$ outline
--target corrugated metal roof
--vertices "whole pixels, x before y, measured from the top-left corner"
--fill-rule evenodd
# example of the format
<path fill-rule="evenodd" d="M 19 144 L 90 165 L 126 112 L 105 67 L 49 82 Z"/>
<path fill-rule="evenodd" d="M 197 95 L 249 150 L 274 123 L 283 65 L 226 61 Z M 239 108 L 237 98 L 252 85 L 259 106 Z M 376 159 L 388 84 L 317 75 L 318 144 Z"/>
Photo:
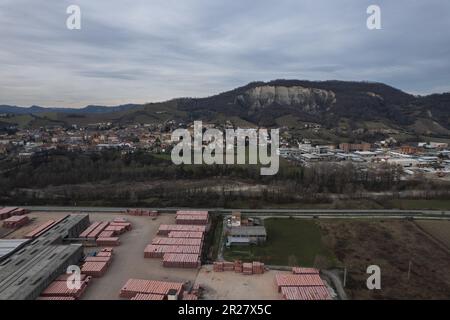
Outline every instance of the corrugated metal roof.
<path fill-rule="evenodd" d="M 242 226 L 240 227 L 232 227 L 230 233 L 231 236 L 245 236 L 249 237 L 256 236 L 267 236 L 265 227 L 261 226 Z"/>
<path fill-rule="evenodd" d="M 28 241 L 30 240 L 28 239 L 0 239 L 0 259 L 5 256 L 11 253 L 15 250 L 19 248 Z"/>

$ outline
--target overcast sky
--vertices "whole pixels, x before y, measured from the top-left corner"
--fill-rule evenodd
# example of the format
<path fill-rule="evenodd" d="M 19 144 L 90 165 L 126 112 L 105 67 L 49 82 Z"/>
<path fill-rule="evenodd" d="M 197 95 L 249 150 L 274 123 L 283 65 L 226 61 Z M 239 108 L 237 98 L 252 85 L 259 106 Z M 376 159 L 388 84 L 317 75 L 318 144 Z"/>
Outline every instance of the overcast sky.
<path fill-rule="evenodd" d="M 450 91 L 450 1 L 444 0 L 244 0 L 42 0 L 0 0 L 0 104 L 79 107 L 91 104 L 111 105 L 159 101 L 182 96 L 201 97 L 229 90 L 252 81 L 279 79 L 325 80 L 330 79 L 380 81 L 414 94 Z M 371 3 L 381 6 L 382 30 L 368 30 L 366 26 L 367 8 Z M 71 3 L 81 7 L 81 30 L 67 30 L 66 25 L 66 9 Z"/>

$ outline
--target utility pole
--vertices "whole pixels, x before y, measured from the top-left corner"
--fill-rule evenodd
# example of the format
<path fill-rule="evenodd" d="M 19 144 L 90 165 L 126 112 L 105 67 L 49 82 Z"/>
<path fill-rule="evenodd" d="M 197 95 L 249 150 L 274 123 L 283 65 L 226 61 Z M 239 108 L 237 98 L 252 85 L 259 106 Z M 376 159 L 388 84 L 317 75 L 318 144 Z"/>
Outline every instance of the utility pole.
<path fill-rule="evenodd" d="M 410 279 L 410 275 L 412 266 L 412 262 L 413 261 L 409 260 L 408 275 L 408 282 Z"/>
<path fill-rule="evenodd" d="M 347 273 L 347 269 L 348 268 L 344 267 L 344 272 L 343 285 L 344 289 L 346 287 Z"/>

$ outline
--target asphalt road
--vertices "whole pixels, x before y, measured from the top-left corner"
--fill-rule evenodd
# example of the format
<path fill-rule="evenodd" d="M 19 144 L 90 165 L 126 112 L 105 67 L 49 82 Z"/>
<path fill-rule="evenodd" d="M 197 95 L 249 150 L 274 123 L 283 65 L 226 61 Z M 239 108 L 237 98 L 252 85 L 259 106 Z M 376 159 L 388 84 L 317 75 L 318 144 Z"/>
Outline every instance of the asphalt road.
<path fill-rule="evenodd" d="M 187 210 L 191 209 L 202 210 L 207 210 L 212 213 L 221 214 L 230 214 L 234 211 L 238 211 L 256 216 L 283 216 L 287 217 L 290 216 L 310 218 L 375 218 L 391 218 L 395 219 L 402 218 L 444 219 L 450 219 L 450 211 L 434 210 L 402 210 L 398 209 L 380 210 L 340 210 L 334 209 L 243 209 L 205 208 L 144 208 L 150 210 L 157 210 L 164 213 L 174 213 L 178 210 Z M 50 206 L 26 206 L 25 208 L 35 211 L 84 212 L 123 212 L 129 208 L 111 207 L 82 207 L 72 206 L 68 207 Z"/>

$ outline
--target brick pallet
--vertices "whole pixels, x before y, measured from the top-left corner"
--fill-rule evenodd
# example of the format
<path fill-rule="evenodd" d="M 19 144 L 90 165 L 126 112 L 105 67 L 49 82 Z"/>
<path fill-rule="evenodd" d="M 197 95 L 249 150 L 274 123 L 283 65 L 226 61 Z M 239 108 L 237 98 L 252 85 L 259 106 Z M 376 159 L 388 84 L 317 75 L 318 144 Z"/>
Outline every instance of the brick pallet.
<path fill-rule="evenodd" d="M 204 233 L 202 232 L 181 231 L 170 231 L 167 236 L 170 238 L 186 238 L 199 239 L 203 239 L 204 237 Z"/>
<path fill-rule="evenodd" d="M 311 274 L 313 275 L 305 274 L 296 275 L 294 274 L 276 274 L 275 278 L 279 293 L 282 287 L 301 287 L 306 286 L 310 287 L 317 286 L 324 286 L 325 284 L 318 274 Z"/>
<path fill-rule="evenodd" d="M 64 281 L 53 281 L 41 294 L 41 296 L 46 297 L 72 297 L 76 299 L 80 298 L 81 296 L 84 292 L 87 286 L 87 282 L 86 281 L 82 282 L 80 288 L 78 289 L 69 289 L 66 282 Z"/>
<path fill-rule="evenodd" d="M 243 265 L 242 261 L 236 260 L 234 263 L 234 271 L 237 273 L 242 273 L 243 271 Z"/>
<path fill-rule="evenodd" d="M 96 242 L 97 244 L 97 246 L 116 246 L 120 245 L 120 242 L 118 237 L 109 237 L 107 238 L 97 238 Z"/>
<path fill-rule="evenodd" d="M 114 254 L 113 253 L 112 251 L 101 251 L 97 253 L 96 256 L 97 257 L 110 257 Z"/>
<path fill-rule="evenodd" d="M 57 301 L 70 301 L 77 300 L 73 297 L 67 296 L 60 296 L 62 297 L 54 296 L 45 296 L 47 297 L 39 296 L 41 297 L 36 298 L 36 300 L 40 300 Z"/>
<path fill-rule="evenodd" d="M 196 238 L 171 238 L 157 237 L 152 239 L 152 244 L 157 245 L 168 245 L 187 246 L 201 246 L 202 244 L 202 239 Z"/>
<path fill-rule="evenodd" d="M 69 277 L 73 275 L 71 274 L 63 274 L 59 276 L 54 280 L 56 281 L 61 281 L 66 282 Z M 80 281 L 86 281 L 88 284 L 91 279 L 91 277 L 90 277 L 85 274 L 80 274 Z"/>
<path fill-rule="evenodd" d="M 0 208 L 0 220 L 3 220 L 8 218 L 12 216 L 18 216 L 23 215 L 29 212 L 29 210 L 27 209 L 15 207 L 3 207 L 5 208 Z"/>
<path fill-rule="evenodd" d="M 87 238 L 89 234 L 90 233 L 99 226 L 100 222 L 93 222 L 89 227 L 82 232 L 80 233 L 79 237 L 82 238 Z"/>
<path fill-rule="evenodd" d="M 101 222 L 97 227 L 88 234 L 87 238 L 90 239 L 96 239 L 101 232 L 108 227 L 109 223 L 110 222 Z"/>
<path fill-rule="evenodd" d="M 35 238 L 42 234 L 46 231 L 50 229 L 56 222 L 55 220 L 49 220 L 25 235 L 25 238 Z"/>
<path fill-rule="evenodd" d="M 120 293 L 120 297 L 130 299 L 134 297 L 139 293 L 148 294 L 157 294 L 166 296 L 170 290 L 175 290 L 179 296 L 183 291 L 183 283 L 151 280 L 129 279 L 126 283 L 121 289 Z"/>
<path fill-rule="evenodd" d="M 224 270 L 224 263 L 222 262 L 214 262 L 213 267 L 213 271 L 218 272 L 223 272 Z"/>
<path fill-rule="evenodd" d="M 133 300 L 164 300 L 165 296 L 160 294 L 149 294 L 139 293 L 130 299 Z"/>
<path fill-rule="evenodd" d="M 281 290 L 284 299 L 289 300 L 331 300 L 331 296 L 326 286 L 317 286 L 313 287 L 282 287 Z"/>
<path fill-rule="evenodd" d="M 147 210 L 137 209 L 128 209 L 126 212 L 127 214 L 135 216 L 144 216 L 155 217 L 159 215 L 158 211 Z"/>
<path fill-rule="evenodd" d="M 169 253 L 190 254 L 195 254 L 199 255 L 200 253 L 200 246 L 187 246 L 155 245 L 150 244 L 145 248 L 144 253 L 144 257 L 147 258 L 162 258 L 165 253 Z"/>
<path fill-rule="evenodd" d="M 243 274 L 245 275 L 249 275 L 253 274 L 253 264 L 251 263 L 243 263 Z"/>
<path fill-rule="evenodd" d="M 98 238 L 109 238 L 114 236 L 117 234 L 113 231 L 102 231 L 98 236 Z"/>
<path fill-rule="evenodd" d="M 234 263 L 232 262 L 224 262 L 223 265 L 223 270 L 226 271 L 234 271 Z"/>
<path fill-rule="evenodd" d="M 253 274 L 263 274 L 265 270 L 264 263 L 254 261 L 252 264 L 252 270 Z"/>
<path fill-rule="evenodd" d="M 233 271 L 237 273 L 242 273 L 247 275 L 256 274 L 262 274 L 265 270 L 264 263 L 254 261 L 249 263 L 242 263 L 242 261 L 237 260 L 233 262 L 220 261 L 222 262 L 214 262 L 213 267 L 213 271 L 218 272 L 229 271 Z"/>
<path fill-rule="evenodd" d="M 295 274 L 319 274 L 319 270 L 315 268 L 311 268 L 297 267 L 293 267 L 292 269 L 292 273 Z"/>
<path fill-rule="evenodd" d="M 208 222 L 208 217 L 185 215 L 181 216 L 177 216 L 176 219 L 176 223 L 180 225 L 206 225 Z"/>
<path fill-rule="evenodd" d="M 13 216 L 3 221 L 3 227 L 12 229 L 19 228 L 23 226 L 29 222 L 29 220 L 28 216 Z"/>
<path fill-rule="evenodd" d="M 198 300 L 198 296 L 196 294 L 188 293 L 184 293 L 182 297 L 182 300 Z"/>
<path fill-rule="evenodd" d="M 106 273 L 108 266 L 108 262 L 86 262 L 82 265 L 81 269 L 81 273 L 94 277 L 101 277 Z"/>
<path fill-rule="evenodd" d="M 106 262 L 108 266 L 111 264 L 112 258 L 111 256 L 107 257 L 97 256 L 93 256 L 95 257 L 87 257 L 83 260 L 86 262 Z"/>
<path fill-rule="evenodd" d="M 167 235 L 172 231 L 194 232 L 199 232 L 203 233 L 206 232 L 206 226 L 200 225 L 186 225 L 168 224 L 170 225 L 165 224 L 161 224 L 159 227 L 158 231 L 158 235 Z"/>
<path fill-rule="evenodd" d="M 165 253 L 163 256 L 163 265 L 164 267 L 175 268 L 197 268 L 201 265 L 200 260 L 200 256 L 197 254 L 185 254 L 169 253 Z"/>

